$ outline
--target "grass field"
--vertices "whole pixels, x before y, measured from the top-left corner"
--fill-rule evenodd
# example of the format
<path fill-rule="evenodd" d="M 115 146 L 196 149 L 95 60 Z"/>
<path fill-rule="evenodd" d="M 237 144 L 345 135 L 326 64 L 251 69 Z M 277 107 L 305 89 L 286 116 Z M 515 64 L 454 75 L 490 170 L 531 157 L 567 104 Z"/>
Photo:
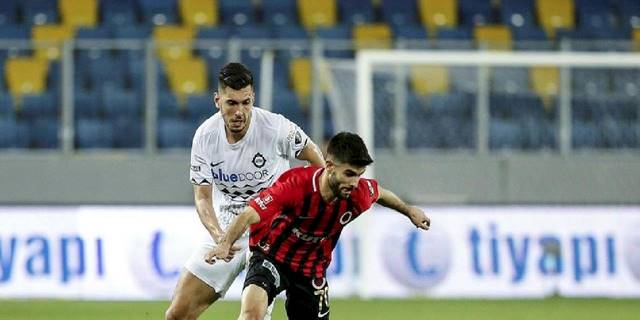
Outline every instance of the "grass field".
<path fill-rule="evenodd" d="M 360 320 L 391 319 L 395 320 L 412 319 L 437 319 L 442 320 L 457 319 L 490 320 L 515 319 L 522 320 L 577 319 L 581 320 L 614 319 L 640 319 L 640 300 L 583 299 L 550 298 L 542 300 L 371 300 L 367 301 L 357 300 L 332 300 L 331 305 L 331 319 Z M 45 319 L 49 320 L 66 319 L 98 320 L 131 319 L 163 319 L 163 313 L 169 302 L 97 302 L 46 300 L 0 300 L 0 320 L 36 320 Z M 236 319 L 239 308 L 239 302 L 220 302 L 206 312 L 202 319 Z M 285 319 L 283 301 L 279 300 L 274 311 L 273 320 Z"/>

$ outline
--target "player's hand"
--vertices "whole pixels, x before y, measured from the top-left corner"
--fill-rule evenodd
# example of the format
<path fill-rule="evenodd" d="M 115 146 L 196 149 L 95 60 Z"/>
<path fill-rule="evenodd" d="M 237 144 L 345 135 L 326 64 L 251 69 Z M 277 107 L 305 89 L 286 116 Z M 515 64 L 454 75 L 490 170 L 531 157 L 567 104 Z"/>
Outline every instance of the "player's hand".
<path fill-rule="evenodd" d="M 420 208 L 413 206 L 412 205 L 409 209 L 409 213 L 408 215 L 411 220 L 412 223 L 418 228 L 425 230 L 429 230 L 430 226 L 430 220 L 426 215 Z"/>
<path fill-rule="evenodd" d="M 235 244 L 231 246 L 223 244 L 215 247 L 205 255 L 204 259 L 206 263 L 213 264 L 219 260 L 223 260 L 227 262 L 231 261 L 237 252 L 243 248 Z"/>

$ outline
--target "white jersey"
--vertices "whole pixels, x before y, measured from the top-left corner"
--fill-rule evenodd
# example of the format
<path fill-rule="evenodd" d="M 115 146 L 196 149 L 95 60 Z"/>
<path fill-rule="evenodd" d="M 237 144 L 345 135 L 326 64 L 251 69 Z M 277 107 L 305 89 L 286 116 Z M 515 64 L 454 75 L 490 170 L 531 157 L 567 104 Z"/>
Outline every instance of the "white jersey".
<path fill-rule="evenodd" d="M 193 184 L 200 185 L 215 185 L 213 192 L 213 205 L 220 227 L 225 231 L 234 217 L 242 212 L 248 202 L 262 190 L 270 186 L 278 178 L 280 174 L 289 169 L 289 159 L 297 156 L 307 143 L 308 137 L 298 126 L 281 115 L 273 113 L 253 106 L 249 127 L 244 137 L 238 142 L 230 144 L 226 138 L 224 122 L 220 112 L 216 113 L 204 122 L 197 130 L 194 136 L 191 153 L 190 179 Z"/>

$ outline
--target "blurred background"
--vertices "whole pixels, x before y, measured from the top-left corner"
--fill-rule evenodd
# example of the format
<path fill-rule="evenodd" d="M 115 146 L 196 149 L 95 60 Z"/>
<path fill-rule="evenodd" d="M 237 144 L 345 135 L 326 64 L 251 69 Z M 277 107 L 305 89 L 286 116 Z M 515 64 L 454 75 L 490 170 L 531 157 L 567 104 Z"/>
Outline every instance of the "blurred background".
<path fill-rule="evenodd" d="M 378 207 L 347 231 L 336 249 L 330 274 L 336 319 L 386 319 L 407 312 L 406 318 L 428 318 L 426 310 L 450 319 L 477 318 L 479 313 L 495 319 L 506 309 L 505 318 L 609 318 L 611 309 L 619 310 L 620 320 L 640 313 L 640 85 L 640 0 L 20 0 L 0 0 L 0 271 L 0 319 L 32 319 L 68 316 L 74 300 L 100 300 L 108 310 L 134 310 L 134 319 L 161 318 L 183 262 L 204 234 L 192 205 L 192 191 L 188 181 L 189 152 L 194 130 L 216 111 L 212 101 L 220 68 L 230 61 L 241 61 L 254 72 L 256 105 L 282 114 L 298 124 L 320 145 L 341 129 L 364 135 L 376 162 L 370 174 L 412 203 L 425 207 L 435 223 L 430 233 L 418 234 L 402 219 Z M 117 305 L 118 300 L 158 300 L 156 304 Z M 363 57 L 372 49 L 382 57 L 374 64 Z M 238 299 L 241 283 L 235 283 L 228 297 Z M 235 317 L 238 305 L 231 303 L 227 317 Z M 556 300 L 508 300 L 554 296 Z M 486 303 L 454 299 L 501 299 Z M 373 304 L 367 299 L 391 299 Z M 574 297 L 604 298 L 585 301 Z"/>

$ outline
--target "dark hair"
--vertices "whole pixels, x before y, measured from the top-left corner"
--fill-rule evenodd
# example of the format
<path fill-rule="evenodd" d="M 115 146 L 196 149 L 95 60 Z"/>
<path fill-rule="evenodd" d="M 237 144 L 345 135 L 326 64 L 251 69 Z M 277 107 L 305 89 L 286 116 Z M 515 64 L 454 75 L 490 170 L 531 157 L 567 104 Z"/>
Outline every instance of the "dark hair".
<path fill-rule="evenodd" d="M 219 87 L 224 90 L 226 87 L 230 87 L 235 90 L 239 90 L 249 85 L 253 85 L 253 76 L 250 70 L 240 63 L 233 62 L 227 64 L 221 69 L 218 80 L 219 80 Z"/>
<path fill-rule="evenodd" d="M 327 149 L 327 153 L 329 157 L 332 157 L 339 162 L 349 164 L 354 166 L 363 167 L 373 163 L 366 146 L 363 140 L 357 134 L 346 132 L 340 132 L 332 137 L 329 141 Z"/>

